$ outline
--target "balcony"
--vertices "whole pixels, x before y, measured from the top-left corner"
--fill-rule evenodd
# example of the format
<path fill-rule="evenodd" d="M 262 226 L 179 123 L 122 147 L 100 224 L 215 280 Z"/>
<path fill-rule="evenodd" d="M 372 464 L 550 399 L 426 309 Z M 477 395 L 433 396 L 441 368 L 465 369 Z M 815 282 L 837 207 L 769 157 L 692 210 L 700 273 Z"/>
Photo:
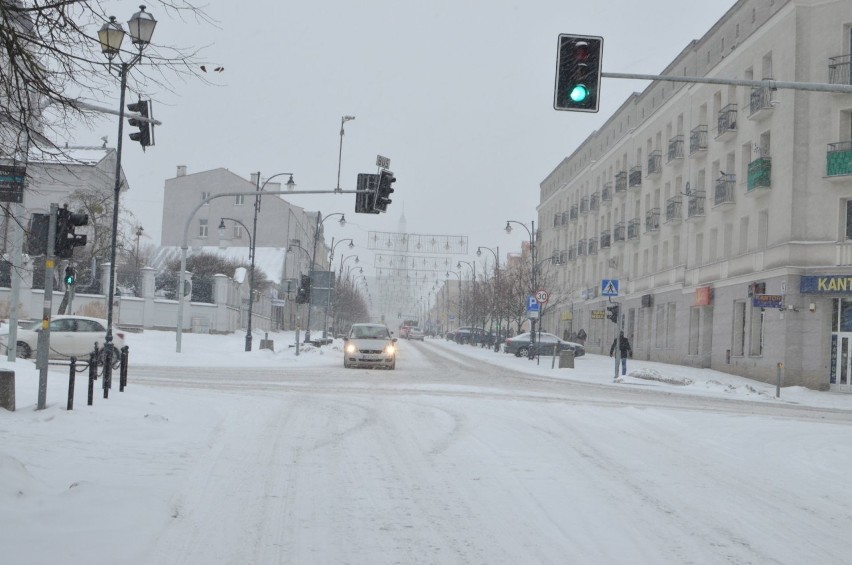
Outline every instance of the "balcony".
<path fill-rule="evenodd" d="M 705 215 L 705 191 L 701 190 L 697 190 L 692 192 L 688 197 L 688 201 L 687 206 L 688 206 L 687 217 L 688 219 L 695 218 L 703 218 Z"/>
<path fill-rule="evenodd" d="M 691 130 L 690 135 L 690 147 L 689 152 L 690 156 L 697 156 L 705 154 L 708 148 L 708 125 L 700 125 Z"/>
<path fill-rule="evenodd" d="M 589 203 L 589 210 L 593 212 L 599 210 L 600 204 L 600 195 L 597 191 L 591 195 Z"/>
<path fill-rule="evenodd" d="M 600 236 L 600 249 L 606 249 L 610 248 L 611 244 L 611 234 L 607 231 L 603 231 Z"/>
<path fill-rule="evenodd" d="M 627 183 L 628 179 L 627 171 L 621 171 L 615 174 L 615 194 L 622 194 L 626 193 L 627 187 Z"/>
<path fill-rule="evenodd" d="M 604 183 L 601 194 L 601 201 L 606 202 L 611 201 L 613 197 L 613 185 L 611 181 Z"/>
<path fill-rule="evenodd" d="M 568 261 L 569 257 L 569 253 L 565 251 L 560 251 L 556 257 L 556 260 L 557 264 L 564 265 Z"/>
<path fill-rule="evenodd" d="M 660 223 L 660 208 L 655 208 L 646 212 L 645 219 L 645 232 L 655 232 L 659 231 Z"/>
<path fill-rule="evenodd" d="M 852 73 L 850 73 L 850 65 L 852 65 L 852 55 L 848 54 L 846 55 L 838 56 L 829 58 L 829 84 L 849 85 L 852 84 Z"/>
<path fill-rule="evenodd" d="M 748 166 L 747 187 L 747 191 L 751 192 L 759 188 L 771 188 L 771 158 L 763 157 L 750 162 Z"/>
<path fill-rule="evenodd" d="M 578 242 L 576 248 L 576 252 L 578 257 L 585 256 L 587 251 L 587 240 L 583 239 Z"/>
<path fill-rule="evenodd" d="M 589 197 L 582 197 L 579 206 L 579 210 L 580 214 L 587 214 L 590 210 L 590 201 Z"/>
<path fill-rule="evenodd" d="M 554 218 L 553 227 L 557 227 L 561 226 L 561 220 L 562 216 L 561 213 L 555 213 Z"/>
<path fill-rule="evenodd" d="M 720 141 L 730 139 L 736 136 L 737 128 L 737 104 L 730 104 L 726 106 L 719 112 L 717 122 L 717 132 L 716 139 Z"/>
<path fill-rule="evenodd" d="M 661 150 L 656 150 L 651 152 L 648 159 L 647 172 L 647 176 L 658 175 L 662 172 L 662 154 Z"/>
<path fill-rule="evenodd" d="M 667 163 L 672 163 L 673 161 L 682 160 L 684 156 L 684 136 L 679 134 L 670 139 L 668 143 Z"/>
<path fill-rule="evenodd" d="M 641 187 L 642 181 L 642 169 L 641 165 L 636 165 L 630 169 L 628 179 L 628 187 Z"/>
<path fill-rule="evenodd" d="M 634 218 L 628 221 L 627 230 L 627 239 L 631 240 L 638 239 L 640 234 L 641 224 L 641 220 L 638 218 Z"/>
<path fill-rule="evenodd" d="M 830 178 L 844 177 L 852 174 L 852 141 L 845 141 L 828 144 L 826 176 Z"/>
<path fill-rule="evenodd" d="M 578 205 L 575 204 L 570 207 L 569 218 L 572 222 L 578 219 Z"/>
<path fill-rule="evenodd" d="M 570 261 L 574 261 L 576 258 L 576 248 L 573 248 L 573 247 L 568 250 L 567 255 L 567 260 Z M 559 264 L 565 264 L 565 261 L 563 261 Z"/>
<path fill-rule="evenodd" d="M 613 242 L 618 243 L 626 241 L 626 226 L 624 220 L 619 222 L 615 223 L 613 233 Z"/>
<path fill-rule="evenodd" d="M 723 174 L 715 181 L 714 194 L 714 202 L 715 206 L 734 203 L 735 185 L 735 174 Z"/>
<path fill-rule="evenodd" d="M 750 110 L 749 119 L 757 121 L 764 119 L 770 115 L 774 108 L 772 97 L 773 89 L 766 87 L 758 87 L 753 90 L 750 96 Z"/>
<path fill-rule="evenodd" d="M 593 238 L 588 240 L 588 255 L 596 255 L 598 251 L 598 240 Z"/>
<path fill-rule="evenodd" d="M 674 196 L 676 197 L 669 198 L 666 203 L 666 222 L 678 222 L 682 220 L 682 200 L 681 196 Z"/>

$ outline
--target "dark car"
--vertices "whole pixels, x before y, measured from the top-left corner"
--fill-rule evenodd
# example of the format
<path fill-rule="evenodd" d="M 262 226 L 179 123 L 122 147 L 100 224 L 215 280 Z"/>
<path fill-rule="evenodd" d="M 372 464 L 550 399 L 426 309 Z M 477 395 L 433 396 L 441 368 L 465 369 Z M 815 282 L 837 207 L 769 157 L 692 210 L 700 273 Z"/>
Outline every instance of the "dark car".
<path fill-rule="evenodd" d="M 472 327 L 461 327 L 456 330 L 454 337 L 454 341 L 459 344 L 478 343 L 483 339 L 486 333 L 484 329 Z"/>
<path fill-rule="evenodd" d="M 585 354 L 585 348 L 580 344 L 563 340 L 552 334 L 543 332 L 541 333 L 536 332 L 535 343 L 532 347 L 534 355 L 553 355 L 562 351 L 569 350 L 573 350 L 575 358 Z M 528 332 L 507 339 L 504 344 L 504 352 L 513 354 L 520 357 L 525 357 L 529 355 L 531 346 L 530 341 L 530 333 Z"/>

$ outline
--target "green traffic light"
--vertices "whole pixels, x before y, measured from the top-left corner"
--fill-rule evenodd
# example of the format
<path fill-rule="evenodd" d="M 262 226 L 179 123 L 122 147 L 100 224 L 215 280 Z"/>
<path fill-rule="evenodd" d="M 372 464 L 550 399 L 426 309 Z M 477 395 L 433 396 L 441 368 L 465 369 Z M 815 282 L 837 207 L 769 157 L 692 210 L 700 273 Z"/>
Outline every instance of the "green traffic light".
<path fill-rule="evenodd" d="M 65 279 L 65 284 L 68 285 L 72 285 L 74 282 L 74 277 L 70 276 L 66 276 Z"/>
<path fill-rule="evenodd" d="M 576 84 L 572 89 L 568 97 L 575 103 L 580 103 L 586 100 L 589 95 L 589 91 L 585 85 L 581 84 Z"/>

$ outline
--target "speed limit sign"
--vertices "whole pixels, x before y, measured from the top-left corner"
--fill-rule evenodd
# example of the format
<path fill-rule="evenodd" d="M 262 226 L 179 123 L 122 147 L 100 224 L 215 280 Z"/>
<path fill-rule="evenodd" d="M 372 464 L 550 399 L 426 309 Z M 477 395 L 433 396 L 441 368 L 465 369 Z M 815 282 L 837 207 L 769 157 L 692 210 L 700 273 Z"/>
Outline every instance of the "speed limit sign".
<path fill-rule="evenodd" d="M 548 292 L 543 289 L 539 289 L 535 294 L 536 301 L 540 304 L 545 304 L 548 302 L 549 296 Z"/>

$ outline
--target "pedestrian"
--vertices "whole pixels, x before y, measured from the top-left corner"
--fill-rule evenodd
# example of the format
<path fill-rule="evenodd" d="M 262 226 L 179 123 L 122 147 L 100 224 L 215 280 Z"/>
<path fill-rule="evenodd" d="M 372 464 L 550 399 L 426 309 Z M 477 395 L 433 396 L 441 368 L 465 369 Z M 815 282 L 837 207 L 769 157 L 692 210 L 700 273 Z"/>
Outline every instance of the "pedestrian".
<path fill-rule="evenodd" d="M 617 346 L 619 347 L 620 353 L 622 369 L 622 375 L 626 375 L 626 368 L 627 364 L 626 361 L 628 357 L 632 357 L 633 351 L 628 338 L 624 336 L 624 332 L 622 330 L 618 337 L 613 341 L 610 352 L 610 356 L 613 357 Z"/>
<path fill-rule="evenodd" d="M 579 343 L 584 345 L 584 343 L 587 337 L 587 335 L 583 328 L 581 328 L 577 333 L 577 334 L 576 338 Z"/>

